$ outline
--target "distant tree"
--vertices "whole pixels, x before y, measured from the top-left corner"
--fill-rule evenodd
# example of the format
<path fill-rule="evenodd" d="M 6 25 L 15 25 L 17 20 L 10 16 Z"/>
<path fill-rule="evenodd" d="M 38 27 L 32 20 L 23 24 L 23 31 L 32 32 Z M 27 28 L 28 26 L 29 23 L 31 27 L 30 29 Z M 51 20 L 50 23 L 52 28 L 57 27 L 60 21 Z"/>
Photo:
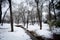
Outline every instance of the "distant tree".
<path fill-rule="evenodd" d="M 30 15 L 31 24 L 33 25 L 35 20 L 34 8 L 32 8 Z"/>
<path fill-rule="evenodd" d="M 6 9 L 8 10 L 6 10 L 4 15 L 2 19 L 2 24 L 0 25 L 3 25 L 4 19 L 9 8 Z"/>
<path fill-rule="evenodd" d="M 29 21 L 29 17 L 30 11 L 28 9 L 27 20 L 27 29 L 28 27 Z"/>
<path fill-rule="evenodd" d="M 5 3 L 6 4 L 8 0 L 0 0 L 0 23 L 1 23 L 3 19 L 2 18 L 2 10 L 3 12 L 2 8 L 5 7 Z"/>
<path fill-rule="evenodd" d="M 22 21 L 25 27 L 26 19 L 26 15 L 25 17 L 26 14 L 27 6 L 24 6 L 24 3 L 22 1 L 19 5 L 18 11 L 20 16 L 21 19 L 22 17 Z"/>
<path fill-rule="evenodd" d="M 35 0 L 37 7 L 37 12 L 39 21 L 40 27 L 40 29 L 42 29 L 42 25 L 41 16 L 39 11 L 39 7 L 38 6 L 39 0 Z"/>
<path fill-rule="evenodd" d="M 23 18 L 22 19 L 25 27 L 25 22 L 26 24 L 25 19 L 25 10 L 23 10 Z"/>

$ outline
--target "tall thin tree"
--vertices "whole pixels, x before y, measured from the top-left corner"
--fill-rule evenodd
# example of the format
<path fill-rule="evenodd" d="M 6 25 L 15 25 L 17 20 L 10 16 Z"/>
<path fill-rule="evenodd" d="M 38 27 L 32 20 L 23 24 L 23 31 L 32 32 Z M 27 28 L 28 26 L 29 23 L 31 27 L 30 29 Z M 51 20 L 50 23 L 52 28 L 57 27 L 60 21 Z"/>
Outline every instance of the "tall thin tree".
<path fill-rule="evenodd" d="M 48 21 L 50 30 L 51 32 L 51 22 L 50 24 L 51 20 L 51 11 L 50 13 L 51 9 L 51 2 L 49 0 L 49 17 Z"/>
<path fill-rule="evenodd" d="M 14 31 L 13 26 L 13 21 L 12 10 L 11 0 L 7 0 L 9 1 L 10 12 L 10 16 L 11 26 L 11 32 L 13 32 Z"/>
<path fill-rule="evenodd" d="M 1 8 L 2 4 L 2 0 L 0 0 L 0 24 L 2 20 L 1 21 L 2 17 L 2 6 Z"/>
<path fill-rule="evenodd" d="M 28 10 L 27 21 L 27 29 L 28 27 L 29 19 L 29 15 L 30 11 Z"/>
<path fill-rule="evenodd" d="M 37 12 L 40 25 L 40 29 L 42 29 L 41 17 L 39 11 L 39 7 L 38 6 L 39 0 L 35 0 L 37 7 Z"/>

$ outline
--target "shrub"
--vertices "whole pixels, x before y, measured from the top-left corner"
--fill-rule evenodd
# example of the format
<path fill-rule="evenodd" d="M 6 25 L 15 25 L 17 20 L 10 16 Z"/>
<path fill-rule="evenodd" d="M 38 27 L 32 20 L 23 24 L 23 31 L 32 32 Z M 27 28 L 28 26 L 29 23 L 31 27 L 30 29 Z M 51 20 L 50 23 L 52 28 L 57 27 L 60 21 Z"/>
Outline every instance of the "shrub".
<path fill-rule="evenodd" d="M 55 25 L 58 27 L 60 27 L 60 21 L 56 21 Z"/>

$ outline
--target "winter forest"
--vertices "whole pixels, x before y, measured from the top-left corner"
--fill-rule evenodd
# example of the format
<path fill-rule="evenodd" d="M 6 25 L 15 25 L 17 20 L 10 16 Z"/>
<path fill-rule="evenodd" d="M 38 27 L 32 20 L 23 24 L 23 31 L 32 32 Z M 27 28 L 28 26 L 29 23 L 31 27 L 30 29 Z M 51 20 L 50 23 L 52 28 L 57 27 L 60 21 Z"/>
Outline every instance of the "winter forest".
<path fill-rule="evenodd" d="M 0 0 L 0 40 L 60 40 L 60 0 Z"/>

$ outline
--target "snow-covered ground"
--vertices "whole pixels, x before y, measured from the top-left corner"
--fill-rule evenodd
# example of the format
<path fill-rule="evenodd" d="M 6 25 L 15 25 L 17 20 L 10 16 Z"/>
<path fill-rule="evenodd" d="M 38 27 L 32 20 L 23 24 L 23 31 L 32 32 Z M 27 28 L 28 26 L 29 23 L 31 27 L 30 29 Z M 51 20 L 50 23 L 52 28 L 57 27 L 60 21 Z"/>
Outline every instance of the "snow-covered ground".
<path fill-rule="evenodd" d="M 10 24 L 4 23 L 4 25 L 2 27 L 0 24 L 0 40 L 32 40 L 28 34 L 26 34 L 26 33 L 23 29 L 19 27 L 15 27 L 16 24 L 14 24 L 14 32 L 10 32 L 11 28 L 10 29 Z M 49 31 L 49 25 L 44 23 L 42 23 L 42 27 L 43 26 L 41 31 L 40 28 L 38 24 L 37 23 L 33 25 L 30 25 L 29 23 L 28 30 L 31 31 L 32 31 L 38 35 L 36 36 L 41 36 L 47 38 L 53 38 L 53 33 L 60 34 L 60 28 L 53 28 L 55 29 L 51 31 L 53 32 Z M 18 25 L 24 25 L 22 23 Z M 26 26 L 25 25 L 25 27 L 26 27 Z"/>
<path fill-rule="evenodd" d="M 58 34 L 60 34 L 60 28 L 53 28 L 53 27 L 51 28 L 55 30 L 49 31 L 49 25 L 44 23 L 42 23 L 42 30 L 40 30 L 40 26 L 36 23 L 37 24 L 31 25 L 28 26 L 28 30 L 31 31 L 35 32 L 38 36 L 42 36 L 44 38 L 53 38 L 53 33 Z"/>
<path fill-rule="evenodd" d="M 18 28 L 14 26 L 14 32 L 10 32 L 10 24 L 5 24 L 2 26 L 0 26 L 0 40 L 32 40 L 30 38 L 25 32 L 22 28 Z"/>
<path fill-rule="evenodd" d="M 37 36 L 41 36 L 47 38 L 53 38 L 52 34 L 53 35 L 54 34 L 50 31 L 49 30 L 49 25 L 44 23 L 42 23 L 42 30 L 40 30 L 40 28 L 38 24 L 30 25 L 28 26 L 28 30 L 31 31 L 35 32 L 37 35 Z"/>

